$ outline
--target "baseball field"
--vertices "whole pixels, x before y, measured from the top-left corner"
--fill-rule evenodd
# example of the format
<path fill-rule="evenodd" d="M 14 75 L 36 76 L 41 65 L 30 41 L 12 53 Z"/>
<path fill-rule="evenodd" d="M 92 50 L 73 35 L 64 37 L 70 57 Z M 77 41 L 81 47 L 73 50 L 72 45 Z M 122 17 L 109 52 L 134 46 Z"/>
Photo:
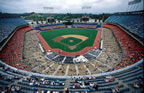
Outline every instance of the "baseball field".
<path fill-rule="evenodd" d="M 60 29 L 48 31 L 40 32 L 40 34 L 51 48 L 54 49 L 60 49 L 67 52 L 76 52 L 80 51 L 85 48 L 88 47 L 94 46 L 93 45 L 96 38 L 98 30 L 97 32 L 97 30 L 87 29 L 71 28 L 67 28 L 65 29 Z"/>

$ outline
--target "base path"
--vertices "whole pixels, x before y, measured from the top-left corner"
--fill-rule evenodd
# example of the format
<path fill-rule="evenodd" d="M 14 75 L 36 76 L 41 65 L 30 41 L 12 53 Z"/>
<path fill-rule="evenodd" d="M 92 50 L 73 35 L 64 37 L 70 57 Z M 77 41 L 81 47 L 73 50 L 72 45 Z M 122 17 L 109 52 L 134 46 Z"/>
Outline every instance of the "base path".
<path fill-rule="evenodd" d="M 92 49 L 99 48 L 101 33 L 101 31 L 98 31 L 96 38 L 94 42 L 93 46 L 84 48 L 83 50 L 76 52 L 67 52 L 60 49 L 52 49 L 47 43 L 44 39 L 40 34 L 40 32 L 37 33 L 38 38 L 40 39 L 41 43 L 46 51 L 47 52 L 51 51 L 52 52 L 56 52 L 61 55 L 66 56 L 72 56 L 81 55 L 86 53 L 90 50 Z"/>

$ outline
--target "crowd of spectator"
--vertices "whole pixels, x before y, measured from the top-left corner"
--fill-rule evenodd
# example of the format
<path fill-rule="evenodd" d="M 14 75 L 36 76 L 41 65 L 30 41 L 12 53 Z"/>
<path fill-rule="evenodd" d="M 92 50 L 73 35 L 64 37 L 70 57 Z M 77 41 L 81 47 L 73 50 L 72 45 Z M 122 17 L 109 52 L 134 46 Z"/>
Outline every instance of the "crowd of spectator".
<path fill-rule="evenodd" d="M 24 93 L 25 89 L 31 89 L 32 93 L 73 93 L 78 91 L 82 91 L 79 93 L 86 93 L 93 92 L 97 91 L 98 92 L 103 90 L 108 91 L 112 93 L 123 93 L 123 91 L 129 91 L 129 88 L 123 88 L 123 85 L 118 85 L 119 83 L 116 83 L 117 81 L 120 82 L 119 80 L 112 75 L 98 76 L 90 76 L 76 77 L 72 77 L 69 82 L 70 82 L 70 87 L 64 88 L 65 84 L 67 87 L 66 83 L 66 79 L 59 79 L 43 77 L 27 75 L 26 76 L 19 73 L 17 70 L 10 70 L 12 69 L 6 66 L 1 64 L 0 67 L 0 82 L 3 82 L 4 84 L 4 85 L 0 90 L 3 93 L 11 92 L 18 93 Z M 140 89 L 140 91 L 143 87 L 143 82 L 140 81 L 143 81 L 143 77 L 142 77 L 136 82 L 130 83 L 130 88 L 136 89 Z M 55 90 L 55 87 L 62 89 L 64 90 Z M 10 74 L 4 74 L 8 72 L 11 72 L 11 76 Z M 9 82 L 8 86 L 7 84 L 5 86 L 5 82 L 8 83 Z M 82 90 L 76 90 L 78 89 L 84 89 Z M 16 75 L 12 75 L 12 73 L 14 74 Z M 116 85 L 113 87 L 111 86 Z M 125 73 L 127 72 L 126 70 Z M 50 91 L 49 89 L 50 86 Z M 20 76 L 18 75 L 20 74 Z M 125 77 L 124 75 L 123 77 Z M 135 80 L 137 80 L 136 78 Z M 17 80 L 17 84 L 16 82 Z M 31 88 L 32 87 L 34 88 Z M 44 89 L 41 89 L 42 88 Z M 51 89 L 52 88 L 54 89 Z"/>

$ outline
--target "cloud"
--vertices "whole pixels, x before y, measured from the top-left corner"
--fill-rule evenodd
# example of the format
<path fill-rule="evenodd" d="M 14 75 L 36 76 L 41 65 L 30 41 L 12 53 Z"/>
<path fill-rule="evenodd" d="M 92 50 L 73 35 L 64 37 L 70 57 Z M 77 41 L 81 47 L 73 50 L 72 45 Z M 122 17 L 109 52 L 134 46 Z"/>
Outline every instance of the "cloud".
<path fill-rule="evenodd" d="M 128 6 L 128 0 L 1 0 L 0 3 L 0 10 L 3 12 L 21 13 L 28 12 L 48 13 L 100 13 L 107 12 L 109 13 L 113 12 L 126 11 L 126 10 Z M 82 7 L 90 7 L 87 9 L 88 8 L 83 9 Z M 43 7 L 47 7 L 47 9 L 45 8 Z"/>

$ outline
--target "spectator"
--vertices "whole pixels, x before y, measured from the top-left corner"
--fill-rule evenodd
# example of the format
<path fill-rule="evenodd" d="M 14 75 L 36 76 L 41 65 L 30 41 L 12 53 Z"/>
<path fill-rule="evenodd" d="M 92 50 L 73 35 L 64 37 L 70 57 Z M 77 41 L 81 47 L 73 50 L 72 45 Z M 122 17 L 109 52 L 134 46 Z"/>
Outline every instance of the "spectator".
<path fill-rule="evenodd" d="M 117 87 L 112 89 L 112 93 L 120 93 L 120 88 Z"/>
<path fill-rule="evenodd" d="M 65 92 L 63 93 L 69 93 L 69 89 L 67 88 L 65 88 Z"/>
<path fill-rule="evenodd" d="M 140 88 L 139 84 L 138 83 L 134 83 L 132 86 L 135 88 Z"/>
<path fill-rule="evenodd" d="M 98 90 L 98 85 L 96 84 L 94 84 L 93 88 L 96 90 Z"/>
<path fill-rule="evenodd" d="M 84 88 L 85 88 L 87 87 L 83 84 L 79 87 Z"/>

